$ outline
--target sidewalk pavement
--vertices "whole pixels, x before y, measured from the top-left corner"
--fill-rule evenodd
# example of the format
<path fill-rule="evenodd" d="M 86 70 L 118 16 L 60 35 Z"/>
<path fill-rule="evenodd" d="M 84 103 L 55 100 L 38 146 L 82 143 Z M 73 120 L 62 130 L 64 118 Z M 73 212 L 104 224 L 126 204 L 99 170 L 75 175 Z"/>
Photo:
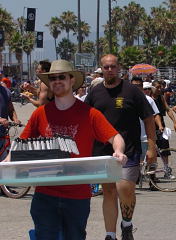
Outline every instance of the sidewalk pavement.
<path fill-rule="evenodd" d="M 176 193 L 151 192 L 147 189 L 140 190 L 136 190 L 137 201 L 136 208 L 134 213 L 133 224 L 137 230 L 134 234 L 134 240 L 176 240 L 176 230 L 175 226 L 176 220 Z M 0 220 L 1 224 L 0 233 L 0 239 L 11 240 L 28 240 L 28 230 L 34 227 L 29 212 L 33 189 L 32 189 L 26 197 L 17 200 L 4 197 L 0 197 Z M 98 196 L 91 199 L 91 211 L 87 227 L 87 240 L 103 240 L 105 235 L 104 222 L 102 212 L 102 206 L 103 196 Z M 30 103 L 21 107 L 19 103 L 14 103 L 15 107 L 20 119 L 25 124 L 31 113 L 35 109 Z M 119 213 L 118 228 L 118 239 L 120 239 L 120 227 L 121 216 Z M 172 128 L 170 120 L 166 118 L 167 126 Z M 175 135 L 172 139 L 172 143 L 175 147 Z"/>

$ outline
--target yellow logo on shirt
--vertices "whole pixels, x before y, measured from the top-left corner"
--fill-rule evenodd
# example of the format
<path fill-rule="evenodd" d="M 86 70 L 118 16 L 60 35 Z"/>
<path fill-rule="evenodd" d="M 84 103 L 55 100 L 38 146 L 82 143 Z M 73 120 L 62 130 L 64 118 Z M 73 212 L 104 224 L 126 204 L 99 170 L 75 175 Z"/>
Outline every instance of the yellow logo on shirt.
<path fill-rule="evenodd" d="M 120 97 L 116 98 L 116 108 L 123 108 L 124 98 Z"/>

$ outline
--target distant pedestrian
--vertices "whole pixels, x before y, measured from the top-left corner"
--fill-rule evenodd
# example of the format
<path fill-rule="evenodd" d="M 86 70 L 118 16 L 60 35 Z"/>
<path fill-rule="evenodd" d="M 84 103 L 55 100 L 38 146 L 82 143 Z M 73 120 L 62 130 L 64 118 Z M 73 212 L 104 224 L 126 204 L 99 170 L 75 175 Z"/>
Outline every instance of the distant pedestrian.
<path fill-rule="evenodd" d="M 7 88 L 10 89 L 11 89 L 11 85 L 12 85 L 11 81 L 7 74 L 6 73 L 4 77 L 3 77 L 1 81 L 3 82 L 1 83 L 4 83 Z"/>

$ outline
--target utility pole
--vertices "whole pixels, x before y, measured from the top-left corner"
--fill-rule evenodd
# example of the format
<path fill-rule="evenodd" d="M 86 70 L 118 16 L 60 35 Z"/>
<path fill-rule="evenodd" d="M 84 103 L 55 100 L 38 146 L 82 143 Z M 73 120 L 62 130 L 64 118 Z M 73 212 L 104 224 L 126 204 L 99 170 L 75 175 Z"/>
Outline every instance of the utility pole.
<path fill-rule="evenodd" d="M 21 36 L 22 36 L 21 43 L 21 61 L 20 68 L 20 72 L 21 84 L 23 81 L 23 50 L 24 44 L 23 39 L 24 41 L 23 37 L 24 39 L 24 21 L 25 17 L 24 14 L 25 16 L 25 11 L 26 7 L 23 7 L 23 17 L 22 21 Z M 28 74 L 28 81 L 29 79 L 29 72 Z"/>
<path fill-rule="evenodd" d="M 108 0 L 109 5 L 108 3 L 109 7 L 109 52 L 112 53 L 112 29 L 111 14 L 111 0 Z"/>
<path fill-rule="evenodd" d="M 81 28 L 81 24 L 80 9 L 80 0 L 78 0 L 78 53 L 81 53 L 81 45 L 82 39 Z"/>
<path fill-rule="evenodd" d="M 100 13 L 100 0 L 97 0 L 97 35 L 96 39 L 97 37 L 96 42 L 96 64 L 98 68 L 99 65 L 99 27 Z"/>

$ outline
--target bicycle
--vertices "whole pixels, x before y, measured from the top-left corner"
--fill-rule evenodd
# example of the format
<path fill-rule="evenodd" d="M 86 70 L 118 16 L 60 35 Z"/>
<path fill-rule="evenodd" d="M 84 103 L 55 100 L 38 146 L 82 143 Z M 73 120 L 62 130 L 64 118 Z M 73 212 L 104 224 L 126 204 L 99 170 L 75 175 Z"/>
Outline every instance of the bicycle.
<path fill-rule="evenodd" d="M 17 135 L 17 129 L 18 127 L 22 127 L 25 125 L 21 124 L 18 124 L 13 122 L 9 122 L 8 128 L 7 126 L 6 129 L 5 137 L 2 139 L 6 140 L 4 142 L 4 144 L 0 150 L 0 157 L 5 151 L 9 151 L 10 145 L 10 140 Z M 5 195 L 5 196 L 16 199 L 21 198 L 26 195 L 29 191 L 31 187 L 18 187 L 10 186 L 0 185 L 0 189 Z M 15 131 L 13 135 L 12 137 L 12 132 L 10 136 L 9 132 L 13 127 Z"/>
<path fill-rule="evenodd" d="M 101 184 L 91 184 L 91 187 L 92 197 L 98 196 L 103 194 L 103 190 Z"/>
<path fill-rule="evenodd" d="M 144 184 L 149 184 L 154 189 L 159 190 L 165 192 L 175 192 L 176 190 L 176 148 L 160 149 L 157 148 L 157 153 L 158 155 L 156 164 L 149 166 L 148 165 L 145 157 L 143 163 L 142 161 L 141 167 L 139 181 L 139 189 L 142 189 Z M 163 166 L 163 162 L 162 153 L 167 152 L 165 151 L 170 151 L 169 162 L 169 167 L 166 168 Z"/>

